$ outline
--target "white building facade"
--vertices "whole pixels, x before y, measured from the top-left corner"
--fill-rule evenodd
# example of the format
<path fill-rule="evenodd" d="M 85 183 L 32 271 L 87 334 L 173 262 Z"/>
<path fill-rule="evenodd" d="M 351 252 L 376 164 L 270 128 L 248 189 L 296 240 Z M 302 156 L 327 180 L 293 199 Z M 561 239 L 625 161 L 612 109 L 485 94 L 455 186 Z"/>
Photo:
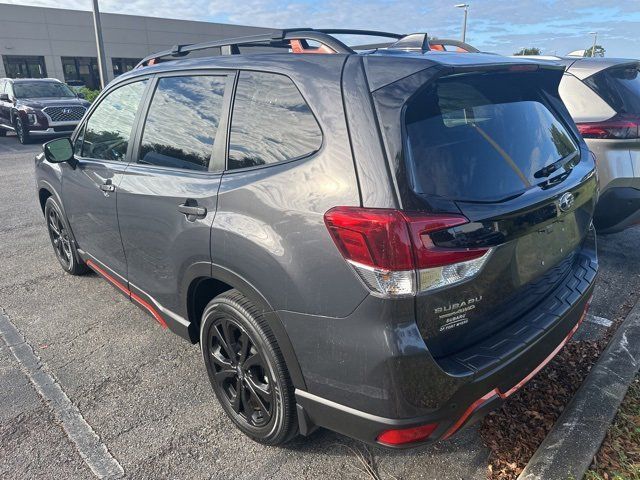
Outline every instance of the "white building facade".
<path fill-rule="evenodd" d="M 92 13 L 83 11 L 0 4 L 0 78 L 52 77 L 78 85 L 82 84 L 92 88 L 99 88 L 99 79 L 97 53 Z M 177 44 L 186 44 L 263 33 L 270 29 L 236 25 L 103 13 L 101 17 L 107 69 L 107 81 L 132 68 L 142 58 L 152 53 L 169 48 Z"/>

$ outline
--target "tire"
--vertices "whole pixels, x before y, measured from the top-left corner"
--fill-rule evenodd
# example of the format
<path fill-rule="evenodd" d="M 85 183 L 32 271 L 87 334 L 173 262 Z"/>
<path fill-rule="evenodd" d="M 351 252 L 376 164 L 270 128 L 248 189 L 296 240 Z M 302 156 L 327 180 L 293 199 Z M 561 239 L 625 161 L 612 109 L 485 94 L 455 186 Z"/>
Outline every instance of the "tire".
<path fill-rule="evenodd" d="M 81 275 L 86 273 L 89 269 L 85 263 L 80 258 L 67 221 L 62 212 L 60 207 L 53 197 L 49 197 L 46 202 L 44 212 L 50 239 L 57 258 L 64 271 L 72 275 Z"/>
<path fill-rule="evenodd" d="M 0 130 L 0 137 L 5 137 L 7 134 L 7 130 L 1 129 Z"/>
<path fill-rule="evenodd" d="M 15 120 L 15 129 L 18 140 L 21 144 L 25 145 L 31 143 L 31 138 L 29 134 L 28 128 L 25 127 L 23 122 L 20 116 L 17 116 Z"/>
<path fill-rule="evenodd" d="M 253 304 L 237 290 L 230 290 L 213 299 L 206 307 L 202 316 L 200 339 L 204 362 L 215 394 L 226 413 L 241 431 L 255 441 L 268 445 L 282 445 L 296 436 L 298 429 L 293 385 L 275 337 Z"/>

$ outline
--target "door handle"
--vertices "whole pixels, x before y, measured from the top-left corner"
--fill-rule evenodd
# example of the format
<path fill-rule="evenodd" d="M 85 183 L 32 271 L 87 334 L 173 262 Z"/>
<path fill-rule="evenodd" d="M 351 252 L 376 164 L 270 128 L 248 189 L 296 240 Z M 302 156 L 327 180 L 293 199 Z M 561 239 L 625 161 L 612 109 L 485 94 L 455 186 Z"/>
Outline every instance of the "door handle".
<path fill-rule="evenodd" d="M 100 185 L 100 189 L 105 192 L 114 192 L 116 188 L 115 185 L 112 184 L 111 180 L 107 180 L 104 184 Z"/>
<path fill-rule="evenodd" d="M 188 200 L 183 204 L 178 205 L 178 211 L 182 213 L 187 216 L 187 219 L 192 221 L 198 218 L 204 218 L 207 213 L 207 209 L 204 207 L 198 206 L 196 202 Z"/>

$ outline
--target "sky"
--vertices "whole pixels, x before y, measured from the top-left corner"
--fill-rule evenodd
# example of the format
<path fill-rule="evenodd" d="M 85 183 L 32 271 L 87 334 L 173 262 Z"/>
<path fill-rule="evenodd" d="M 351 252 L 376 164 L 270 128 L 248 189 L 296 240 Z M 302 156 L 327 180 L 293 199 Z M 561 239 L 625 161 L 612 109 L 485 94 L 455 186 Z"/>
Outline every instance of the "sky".
<path fill-rule="evenodd" d="M 375 29 L 402 33 L 425 32 L 440 38 L 461 38 L 463 11 L 454 7 L 457 2 L 425 0 L 420 2 L 405 0 L 296 0 L 289 2 L 269 0 L 100 0 L 100 9 L 104 12 L 229 23 L 278 28 L 297 27 Z M 593 41 L 592 31 L 598 31 L 598 41 L 606 50 L 606 56 L 640 58 L 640 0 L 466 0 L 470 4 L 467 32 L 467 41 L 481 50 L 510 55 L 523 47 L 538 47 L 544 54 L 561 55 L 574 50 L 589 48 Z M 90 10 L 91 0 L 66 0 L 63 5 L 59 0 L 0 0 L 0 3 L 6 3 Z"/>

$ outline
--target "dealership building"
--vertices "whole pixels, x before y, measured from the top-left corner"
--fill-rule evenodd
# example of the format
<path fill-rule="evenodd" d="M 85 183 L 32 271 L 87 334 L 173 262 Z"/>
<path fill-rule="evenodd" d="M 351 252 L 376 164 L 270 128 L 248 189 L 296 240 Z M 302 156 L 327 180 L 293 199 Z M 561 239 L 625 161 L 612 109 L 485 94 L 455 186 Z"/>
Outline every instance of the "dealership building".
<path fill-rule="evenodd" d="M 98 60 L 92 13 L 84 11 L 0 4 L 0 77 L 22 78 L 29 77 L 34 78 L 51 77 L 95 88 L 99 88 Z M 103 13 L 101 17 L 107 69 L 107 81 L 133 68 L 141 59 L 149 54 L 172 47 L 177 44 L 186 44 L 263 33 L 269 29 L 247 26 Z"/>

